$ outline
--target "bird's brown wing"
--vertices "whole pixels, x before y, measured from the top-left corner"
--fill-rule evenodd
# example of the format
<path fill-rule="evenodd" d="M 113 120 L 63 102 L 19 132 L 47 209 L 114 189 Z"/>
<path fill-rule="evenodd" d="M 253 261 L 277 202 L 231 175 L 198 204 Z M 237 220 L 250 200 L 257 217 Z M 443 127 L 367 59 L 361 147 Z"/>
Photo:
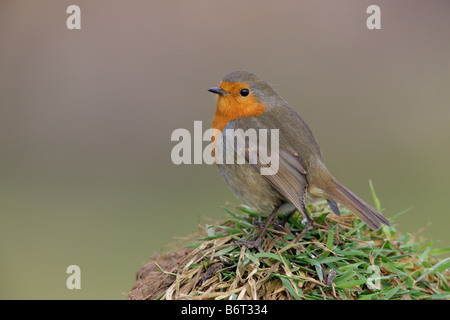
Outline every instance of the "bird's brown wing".
<path fill-rule="evenodd" d="M 305 166 L 302 162 L 302 155 L 298 154 L 290 145 L 286 140 L 284 131 L 279 133 L 279 141 L 278 148 L 272 146 L 272 133 L 268 134 L 265 146 L 270 146 L 269 150 L 262 149 L 264 144 L 259 143 L 253 146 L 242 143 L 245 139 L 240 137 L 240 145 L 234 140 L 234 151 L 256 170 L 260 175 L 262 170 L 268 168 L 268 163 L 275 158 L 272 152 L 278 152 L 278 163 L 277 170 L 271 174 L 261 174 L 286 200 L 290 202 L 309 220 L 310 220 L 305 207 L 305 197 L 308 185 Z M 227 128 L 234 129 L 238 128 L 244 131 L 255 128 L 277 129 L 279 123 L 274 123 L 273 118 L 260 116 L 241 118 L 229 123 Z M 264 135 L 259 131 L 258 143 Z M 264 157 L 270 154 L 270 158 Z M 256 162 L 251 160 L 256 158 Z M 237 135 L 242 134 L 236 132 Z"/>
<path fill-rule="evenodd" d="M 306 176 L 306 171 L 295 151 L 280 150 L 278 160 L 278 169 L 270 174 L 262 175 L 273 187 L 299 210 L 309 221 L 310 219 L 306 211 L 304 199 L 306 194 L 308 182 Z M 261 173 L 261 169 L 267 167 L 264 163 L 269 162 L 263 158 L 265 153 L 258 152 L 261 150 L 253 150 L 253 152 L 257 152 L 257 162 L 249 164 Z M 249 156 L 252 151 L 247 148 L 245 151 L 245 158 L 248 163 L 249 161 Z"/>

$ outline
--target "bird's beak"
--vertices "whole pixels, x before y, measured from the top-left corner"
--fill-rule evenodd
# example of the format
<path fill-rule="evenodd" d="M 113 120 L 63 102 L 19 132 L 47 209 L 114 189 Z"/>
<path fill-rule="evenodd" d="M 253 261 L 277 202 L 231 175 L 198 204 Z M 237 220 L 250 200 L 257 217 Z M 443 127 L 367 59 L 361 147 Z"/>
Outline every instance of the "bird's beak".
<path fill-rule="evenodd" d="M 212 87 L 208 89 L 208 91 L 213 93 L 218 94 L 222 96 L 227 94 L 222 88 L 218 87 Z"/>

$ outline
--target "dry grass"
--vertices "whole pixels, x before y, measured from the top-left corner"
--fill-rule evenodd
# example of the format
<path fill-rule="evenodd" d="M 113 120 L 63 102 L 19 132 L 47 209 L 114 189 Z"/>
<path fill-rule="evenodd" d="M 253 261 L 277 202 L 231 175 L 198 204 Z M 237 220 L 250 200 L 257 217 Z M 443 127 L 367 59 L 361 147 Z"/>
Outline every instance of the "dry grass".
<path fill-rule="evenodd" d="M 416 240 L 412 234 L 401 235 L 395 230 L 395 226 L 385 227 L 377 231 L 370 230 L 352 214 L 343 209 L 341 218 L 332 214 L 324 201 L 307 207 L 315 221 L 312 226 L 304 226 L 298 221 L 299 217 L 294 215 L 284 231 L 270 229 L 263 241 L 264 252 L 238 246 L 236 240 L 255 237 L 261 229 L 253 223 L 262 217 L 247 207 L 225 208 L 232 218 L 221 224 L 204 227 L 204 237 L 182 249 L 155 257 L 138 271 L 136 283 L 127 296 L 131 299 L 239 299 L 265 300 L 302 299 L 450 299 L 448 286 L 450 258 L 439 260 L 434 255 L 445 253 L 450 249 L 432 249 L 432 243 Z M 377 273 L 381 277 L 377 283 Z"/>

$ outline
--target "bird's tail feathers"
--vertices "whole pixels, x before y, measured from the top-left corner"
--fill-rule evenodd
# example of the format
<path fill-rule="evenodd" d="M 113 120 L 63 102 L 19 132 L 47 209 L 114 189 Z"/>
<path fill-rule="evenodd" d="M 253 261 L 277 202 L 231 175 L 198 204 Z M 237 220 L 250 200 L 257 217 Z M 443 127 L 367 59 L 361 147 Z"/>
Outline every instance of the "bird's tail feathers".
<path fill-rule="evenodd" d="M 380 213 L 374 209 L 364 201 L 336 180 L 332 179 L 329 187 L 325 191 L 335 200 L 340 203 L 356 215 L 363 221 L 372 229 L 379 229 L 383 223 L 384 224 L 389 226 L 390 222 Z"/>

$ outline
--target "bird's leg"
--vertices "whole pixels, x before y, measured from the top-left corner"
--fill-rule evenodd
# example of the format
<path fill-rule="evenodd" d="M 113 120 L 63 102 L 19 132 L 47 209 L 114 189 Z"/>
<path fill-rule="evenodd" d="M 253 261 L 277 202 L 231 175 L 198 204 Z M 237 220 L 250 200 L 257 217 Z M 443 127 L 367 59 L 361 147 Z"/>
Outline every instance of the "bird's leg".
<path fill-rule="evenodd" d="M 285 231 L 282 229 L 286 226 L 285 225 L 296 211 L 298 210 L 296 209 L 294 209 L 286 215 L 287 216 L 280 221 L 280 222 L 275 224 L 275 222 L 273 225 L 275 229 L 281 231 Z M 312 224 L 312 221 L 307 212 L 305 207 L 303 208 L 304 212 L 303 216 L 304 216 L 308 224 Z"/>
<path fill-rule="evenodd" d="M 261 245 L 262 239 L 265 234 L 268 227 L 270 225 L 276 214 L 281 205 L 279 205 L 274 208 L 267 221 L 262 231 L 256 240 L 252 241 L 242 240 L 237 241 L 237 244 L 243 245 L 248 247 L 251 248 L 256 248 L 261 252 L 263 252 Z"/>
<path fill-rule="evenodd" d="M 287 214 L 285 218 L 284 218 L 277 224 L 273 227 L 277 228 L 277 229 L 282 227 L 283 229 L 285 226 L 285 225 L 296 211 L 297 211 L 297 208 L 295 208 L 295 209 L 291 211 Z"/>
<path fill-rule="evenodd" d="M 285 225 L 296 211 L 298 210 L 296 208 L 291 211 L 287 213 L 287 214 L 280 222 L 276 223 L 272 223 L 272 225 L 275 229 L 281 231 L 285 231 L 282 229 L 286 226 Z M 256 225 L 261 226 L 265 225 L 265 223 L 261 221 L 257 221 L 252 224 Z"/>
<path fill-rule="evenodd" d="M 308 214 L 306 210 L 306 207 L 303 215 L 307 221 L 307 225 L 308 224 L 312 225 L 313 221 L 312 220 Z"/>

